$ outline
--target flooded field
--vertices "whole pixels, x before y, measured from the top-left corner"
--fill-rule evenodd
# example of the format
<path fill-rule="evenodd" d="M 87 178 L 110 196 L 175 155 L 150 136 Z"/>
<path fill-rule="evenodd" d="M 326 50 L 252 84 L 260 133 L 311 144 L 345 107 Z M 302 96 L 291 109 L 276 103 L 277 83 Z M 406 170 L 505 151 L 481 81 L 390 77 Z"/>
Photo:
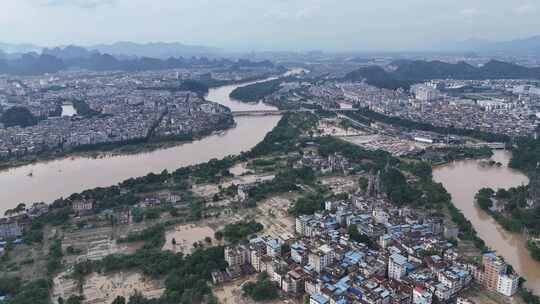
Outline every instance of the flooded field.
<path fill-rule="evenodd" d="M 325 136 L 348 136 L 363 135 L 367 133 L 360 131 L 353 128 L 348 128 L 346 129 L 338 125 L 335 120 L 320 120 L 317 127 L 320 133 L 316 135 Z"/>
<path fill-rule="evenodd" d="M 239 163 L 235 165 L 229 169 L 229 172 L 235 176 L 240 176 L 249 173 L 253 172 L 247 168 L 247 163 L 245 162 L 242 163 Z"/>
<path fill-rule="evenodd" d="M 273 197 L 262 202 L 258 203 L 257 210 L 258 213 L 255 220 L 263 224 L 265 229 L 260 234 L 267 235 L 271 235 L 272 237 L 287 240 L 294 237 L 295 221 L 293 217 L 288 214 L 287 210 L 292 205 L 292 201 L 297 198 L 297 195 L 280 195 L 282 196 Z"/>
<path fill-rule="evenodd" d="M 174 229 L 167 231 L 165 236 L 166 240 L 162 250 L 168 250 L 172 251 L 176 253 L 181 252 L 185 254 L 189 254 L 194 249 L 193 244 L 197 242 L 201 242 L 206 243 L 205 238 L 210 238 L 213 244 L 215 241 L 214 236 L 215 232 L 213 229 L 207 226 L 185 225 L 177 225 Z"/>
<path fill-rule="evenodd" d="M 94 274 L 88 277 L 85 284 L 83 293 L 85 298 L 85 303 L 112 303 L 117 296 L 122 296 L 126 298 L 138 292 L 151 299 L 160 297 L 164 291 L 162 284 L 142 275 L 138 273 L 127 273 L 122 272 L 111 275 L 106 275 Z"/>
<path fill-rule="evenodd" d="M 83 304 L 112 303 L 117 296 L 122 296 L 127 299 L 136 293 L 140 293 L 146 297 L 151 299 L 160 297 L 164 291 L 163 283 L 152 279 L 141 274 L 133 272 L 120 272 L 112 274 L 106 275 L 94 273 L 86 278 L 83 288 L 82 287 L 84 297 Z M 73 295 L 78 295 L 78 283 L 67 277 L 66 273 L 62 273 L 53 279 L 54 288 L 53 286 L 52 298 L 55 303 L 59 297 L 66 299 Z"/>

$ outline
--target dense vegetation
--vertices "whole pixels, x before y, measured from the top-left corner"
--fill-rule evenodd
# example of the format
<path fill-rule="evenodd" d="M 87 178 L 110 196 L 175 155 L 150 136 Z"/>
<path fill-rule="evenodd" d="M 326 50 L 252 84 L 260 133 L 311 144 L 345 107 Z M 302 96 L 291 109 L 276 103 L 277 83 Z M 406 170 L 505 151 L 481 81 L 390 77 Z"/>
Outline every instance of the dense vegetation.
<path fill-rule="evenodd" d="M 90 107 L 86 102 L 86 101 L 78 99 L 73 99 L 75 100 L 72 100 L 73 107 L 74 107 L 77 113 L 77 115 L 82 116 L 91 116 L 99 114 L 100 113 L 96 111 L 90 108 Z"/>
<path fill-rule="evenodd" d="M 260 82 L 244 86 L 239 87 L 234 90 L 230 93 L 230 97 L 234 99 L 246 102 L 255 102 L 260 100 L 265 97 L 270 95 L 279 90 L 282 79 L 276 79 L 263 82 Z"/>
<path fill-rule="evenodd" d="M 540 208 L 527 208 L 527 199 L 529 195 L 529 190 L 527 186 L 520 186 L 511 188 L 507 190 L 503 189 L 494 190 L 490 188 L 483 188 L 475 196 L 478 206 L 487 212 L 500 224 L 507 230 L 514 232 L 522 232 L 525 228 L 531 235 L 540 235 L 540 223 L 538 220 L 540 217 Z M 536 247 L 535 242 L 529 242 L 528 247 L 533 257 L 540 260 L 540 248 Z M 491 208 L 494 200 L 501 201 L 504 205 L 502 212 L 492 211 Z"/>
<path fill-rule="evenodd" d="M 540 247 L 536 242 L 532 241 L 528 241 L 527 246 L 531 255 L 535 260 L 540 261 Z"/>
<path fill-rule="evenodd" d="M 60 270 L 61 266 L 62 266 L 61 261 L 63 255 L 62 248 L 62 244 L 60 239 L 55 239 L 56 240 L 53 240 L 51 246 L 50 244 L 49 253 L 47 259 L 47 271 L 48 275 L 52 275 Z"/>
<path fill-rule="evenodd" d="M 271 300 L 275 299 L 279 297 L 279 289 L 276 283 L 270 280 L 269 275 L 265 272 L 263 272 L 258 275 L 256 282 L 248 282 L 242 287 L 242 291 L 248 296 L 257 302 Z"/>
<path fill-rule="evenodd" d="M 293 215 L 296 216 L 308 214 L 312 214 L 323 209 L 324 209 L 325 193 L 320 191 L 315 192 L 311 192 L 300 198 L 289 208 L 288 212 Z"/>
<path fill-rule="evenodd" d="M 255 221 L 248 222 L 240 222 L 232 224 L 228 224 L 221 230 L 216 233 L 216 238 L 221 239 L 219 238 L 223 237 L 229 242 L 237 242 L 245 239 L 249 236 L 255 233 L 262 231 L 264 227 L 262 224 Z"/>
<path fill-rule="evenodd" d="M 381 181 L 384 190 L 386 194 L 390 201 L 399 206 L 408 205 L 412 203 L 421 196 L 421 192 L 408 184 L 407 180 L 403 174 L 399 169 L 395 168 L 388 168 L 382 172 L 381 177 Z"/>
<path fill-rule="evenodd" d="M 250 200 L 254 201 L 250 205 L 267 198 L 271 195 L 292 191 L 299 190 L 299 184 L 313 184 L 315 181 L 315 174 L 311 168 L 304 167 L 299 169 L 289 169 L 279 172 L 274 179 L 268 182 L 264 183 L 252 188 L 249 191 Z"/>
<path fill-rule="evenodd" d="M 51 281 L 44 279 L 42 279 L 31 281 L 25 284 L 20 283 L 18 279 L 13 278 L 9 279 L 0 280 L 0 293 L 5 292 L 11 296 L 7 303 L 10 304 L 50 304 L 49 295 L 49 290 L 51 286 Z M 12 280 L 12 282 L 8 282 L 8 280 Z"/>
<path fill-rule="evenodd" d="M 319 145 L 318 149 L 321 156 L 326 157 L 335 153 L 340 153 L 350 161 L 355 164 L 357 170 L 376 171 L 383 169 L 388 164 L 397 164 L 397 159 L 393 158 L 389 153 L 381 150 L 373 151 L 364 149 L 358 146 L 333 137 L 321 137 L 313 141 Z"/>
<path fill-rule="evenodd" d="M 534 174 L 537 169 L 540 162 L 540 140 L 531 138 L 519 138 L 516 142 L 516 147 L 513 149 L 512 158 L 509 164 L 510 167 L 517 169 L 529 174 L 529 175 Z"/>
<path fill-rule="evenodd" d="M 359 232 L 357 226 L 355 225 L 349 225 L 347 231 L 347 232 L 352 240 L 357 242 L 366 244 L 368 247 L 373 248 L 377 246 L 375 242 L 374 242 L 366 235 Z"/>
<path fill-rule="evenodd" d="M 446 161 L 451 161 L 465 159 L 473 159 L 488 158 L 493 155 L 493 151 L 487 146 L 477 148 L 465 147 L 453 147 L 438 149 L 435 151 L 440 151 L 444 153 Z"/>
<path fill-rule="evenodd" d="M 388 116 L 373 111 L 367 108 L 361 108 L 354 112 L 346 112 L 344 114 L 354 119 L 358 119 L 360 121 L 365 121 L 372 122 L 376 121 L 413 130 L 417 130 L 433 132 L 445 135 L 451 134 L 456 135 L 475 138 L 481 140 L 489 142 L 509 142 L 510 138 L 506 135 L 497 134 L 473 129 L 466 129 L 450 127 L 441 127 L 432 125 L 428 123 L 418 122 L 394 116 Z"/>
<path fill-rule="evenodd" d="M 209 86 L 203 82 L 195 80 L 189 80 L 189 79 L 181 82 L 180 87 L 179 85 L 178 90 L 185 91 L 191 91 L 196 93 L 202 96 L 203 95 L 207 94 L 209 90 Z"/>
<path fill-rule="evenodd" d="M 280 154 L 287 153 L 295 149 L 298 139 L 304 131 L 306 131 L 314 127 L 317 123 L 317 119 L 315 115 L 306 113 L 304 114 L 298 114 L 286 113 L 280 120 L 274 129 L 265 136 L 264 140 L 256 145 L 251 151 L 246 154 L 247 157 L 256 157 L 279 152 Z"/>
<path fill-rule="evenodd" d="M 152 248 L 144 246 L 133 254 L 125 255 L 109 255 L 102 260 L 95 262 L 89 261 L 77 264 L 74 271 L 77 278 L 81 278 L 95 271 L 100 271 L 106 273 L 123 270 L 141 270 L 144 274 L 160 278 L 165 278 L 165 293 L 160 299 L 152 301 L 152 303 L 166 304 L 173 303 L 200 303 L 211 294 L 211 290 L 207 282 L 211 279 L 211 272 L 215 270 L 223 270 L 226 266 L 223 254 L 223 247 L 198 248 L 191 254 L 185 256 L 181 253 L 175 254 L 169 251 L 161 251 L 161 248 Z M 128 301 L 130 303 L 147 303 L 143 297 L 138 296 L 137 302 Z"/>
<path fill-rule="evenodd" d="M 0 122 L 6 127 L 10 127 L 15 126 L 25 127 L 32 126 L 37 124 L 37 118 L 31 113 L 29 109 L 25 107 L 16 106 L 8 109 L 4 112 L 0 118 Z"/>
<path fill-rule="evenodd" d="M 145 247 L 152 248 L 158 248 L 162 246 L 164 241 L 164 235 L 166 224 L 158 224 L 144 229 L 142 231 L 129 233 L 127 237 L 122 239 L 117 240 L 120 243 L 126 242 L 145 241 Z"/>

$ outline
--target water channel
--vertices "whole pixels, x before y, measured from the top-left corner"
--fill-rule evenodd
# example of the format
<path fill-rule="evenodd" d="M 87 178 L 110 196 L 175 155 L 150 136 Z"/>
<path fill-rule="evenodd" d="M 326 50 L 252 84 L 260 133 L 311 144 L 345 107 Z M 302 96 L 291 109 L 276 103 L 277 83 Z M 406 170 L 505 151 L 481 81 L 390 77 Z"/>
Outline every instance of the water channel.
<path fill-rule="evenodd" d="M 507 262 L 512 265 L 517 272 L 528 281 L 526 286 L 533 290 L 536 294 L 540 294 L 540 263 L 531 258 L 525 246 L 526 240 L 521 234 L 511 233 L 505 230 L 490 216 L 474 204 L 474 197 L 480 188 L 489 187 L 494 189 L 507 188 L 528 184 L 528 179 L 524 174 L 506 167 L 511 157 L 511 153 L 507 151 L 496 151 L 492 159 L 503 164 L 502 168 L 481 166 L 479 160 L 467 160 L 454 162 L 434 169 L 434 179 L 442 184 L 452 196 L 452 200 L 455 206 L 460 209 L 471 222 L 481 238 L 485 241 L 486 245 L 504 257 Z"/>
<path fill-rule="evenodd" d="M 57 198 L 99 186 L 109 186 L 131 177 L 142 176 L 150 172 L 160 172 L 165 169 L 174 170 L 180 167 L 205 162 L 213 158 L 219 158 L 249 150 L 260 141 L 279 122 L 280 116 L 262 116 L 260 117 L 237 117 L 235 128 L 186 144 L 145 153 L 94 158 L 76 157 L 43 162 L 0 171 L 0 216 L 7 209 L 15 207 L 20 202 L 30 203 L 40 201 L 51 202 Z M 493 159 L 504 164 L 501 168 L 480 166 L 479 160 L 465 160 L 437 167 L 434 171 L 435 180 L 442 183 L 452 196 L 453 202 L 471 222 L 487 245 L 503 256 L 527 281 L 527 286 L 540 295 L 540 263 L 531 258 L 525 246 L 525 239 L 520 235 L 507 232 L 488 215 L 474 205 L 474 196 L 481 187 L 506 188 L 529 183 L 526 176 L 506 166 L 511 156 L 509 152 L 496 151 Z M 274 110 L 274 107 L 261 103 L 245 103 L 233 100 L 228 96 L 233 89 L 249 84 L 245 83 L 211 89 L 206 99 L 225 105 L 233 111 L 260 110 Z"/>
<path fill-rule="evenodd" d="M 33 164 L 0 171 L 0 217 L 8 209 L 13 208 L 20 202 L 28 203 L 43 201 L 49 203 L 60 197 L 65 197 L 71 194 L 96 187 L 101 187 L 113 185 L 128 178 L 142 176 L 150 172 L 158 173 L 166 169 L 171 171 L 184 166 L 205 162 L 213 158 L 220 158 L 249 150 L 264 138 L 267 133 L 272 130 L 279 120 L 280 116 L 263 116 L 259 117 L 235 117 L 236 127 L 192 142 L 169 148 L 143 153 L 128 155 L 112 155 L 95 158 L 80 157 L 66 158 Z M 258 110 L 273 110 L 276 108 L 260 103 L 247 104 L 229 99 L 230 92 L 236 88 L 248 84 L 238 84 L 211 89 L 206 99 L 228 106 L 233 111 Z"/>

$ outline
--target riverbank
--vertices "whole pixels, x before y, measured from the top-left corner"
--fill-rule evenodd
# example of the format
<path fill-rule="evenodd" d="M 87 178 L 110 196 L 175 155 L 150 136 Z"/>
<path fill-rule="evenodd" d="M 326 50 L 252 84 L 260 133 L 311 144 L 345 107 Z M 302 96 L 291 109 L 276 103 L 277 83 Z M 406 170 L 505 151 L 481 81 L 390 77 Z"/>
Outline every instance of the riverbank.
<path fill-rule="evenodd" d="M 526 246 L 530 252 L 532 258 L 540 262 L 540 251 L 539 242 L 536 240 L 539 234 L 540 228 L 540 224 L 537 217 L 538 211 L 530 197 L 530 186 L 521 186 L 508 189 L 500 189 L 484 188 L 479 190 L 475 197 L 475 203 L 508 232 L 524 234 L 527 241 Z"/>
<path fill-rule="evenodd" d="M 96 159 L 106 157 L 124 156 L 152 152 L 157 150 L 170 148 L 203 139 L 204 137 L 219 134 L 227 130 L 236 126 L 236 122 L 231 124 L 217 126 L 216 129 L 192 134 L 179 135 L 166 137 L 160 137 L 152 138 L 148 140 L 143 138 L 126 141 L 76 147 L 70 150 L 64 150 L 45 151 L 38 154 L 25 156 L 21 158 L 0 161 L 0 171 L 2 171 L 35 164 L 48 162 L 70 158 L 89 158 Z"/>
<path fill-rule="evenodd" d="M 484 187 L 501 188 L 508 188 L 518 186 L 529 182 L 528 178 L 520 172 L 506 167 L 510 159 L 510 151 L 495 151 L 492 159 L 502 163 L 504 167 L 482 167 L 479 160 L 464 160 L 450 163 L 446 165 L 434 167 L 434 180 L 442 184 L 452 196 L 452 205 L 471 223 L 471 227 L 479 238 L 485 242 L 485 246 L 497 251 L 527 281 L 525 285 L 536 294 L 540 294 L 540 263 L 532 259 L 526 247 L 526 241 L 522 235 L 508 232 L 485 212 L 476 206 L 474 197 L 479 190 Z"/>
<path fill-rule="evenodd" d="M 0 213 L 15 207 L 20 203 L 45 202 L 51 202 L 61 197 L 66 197 L 74 193 L 97 187 L 107 187 L 127 179 L 146 175 L 151 172 L 159 173 L 164 170 L 173 171 L 181 167 L 207 162 L 212 159 L 220 159 L 230 155 L 237 155 L 252 148 L 263 139 L 266 134 L 272 130 L 279 120 L 281 116 L 265 116 L 263 117 L 237 117 L 235 127 L 202 138 L 187 142 L 172 143 L 170 147 L 165 147 L 165 143 L 156 143 L 161 147 L 144 153 L 138 153 L 113 155 L 106 153 L 101 157 L 94 158 L 90 157 L 69 157 L 34 163 L 6 170 L 0 171 L 0 184 L 5 189 L 10 189 L 10 191 L 0 191 Z"/>

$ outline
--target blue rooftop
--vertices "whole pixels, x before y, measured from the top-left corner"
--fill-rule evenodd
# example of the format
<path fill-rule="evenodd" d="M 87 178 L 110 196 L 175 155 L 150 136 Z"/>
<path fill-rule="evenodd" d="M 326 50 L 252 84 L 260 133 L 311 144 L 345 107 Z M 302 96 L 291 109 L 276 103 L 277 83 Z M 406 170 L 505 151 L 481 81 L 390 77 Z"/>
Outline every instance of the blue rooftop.
<path fill-rule="evenodd" d="M 311 295 L 311 298 L 317 302 L 317 303 L 321 304 L 325 304 L 329 303 L 329 300 L 325 298 L 320 294 L 316 293 L 316 294 Z"/>

